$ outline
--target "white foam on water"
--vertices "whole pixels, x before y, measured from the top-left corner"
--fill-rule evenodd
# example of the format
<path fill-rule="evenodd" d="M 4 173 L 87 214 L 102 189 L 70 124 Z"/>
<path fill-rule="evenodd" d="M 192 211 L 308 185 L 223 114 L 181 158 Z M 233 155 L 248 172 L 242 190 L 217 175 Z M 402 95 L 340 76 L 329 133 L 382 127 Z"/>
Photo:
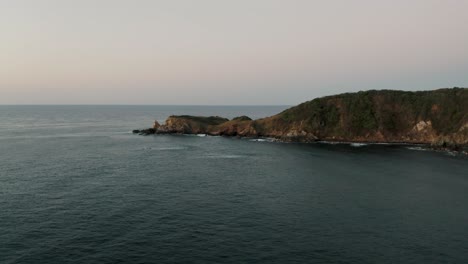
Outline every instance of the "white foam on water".
<path fill-rule="evenodd" d="M 351 143 L 350 146 L 355 147 L 361 147 L 366 146 L 369 144 L 363 143 Z"/>
<path fill-rule="evenodd" d="M 159 151 L 170 150 L 185 150 L 188 148 L 184 147 L 158 147 L 160 148 L 155 148 L 155 150 L 161 150 Z"/>
<path fill-rule="evenodd" d="M 276 140 L 273 138 L 259 138 L 257 139 L 249 139 L 249 141 L 256 142 L 273 142 Z"/>
<path fill-rule="evenodd" d="M 221 154 L 219 155 L 213 154 L 211 155 L 207 155 L 206 158 L 215 159 L 236 159 L 243 158 L 246 157 L 242 155 L 228 154 Z"/>
<path fill-rule="evenodd" d="M 446 151 L 445 155 L 452 156 L 456 156 L 459 154 L 456 152 L 450 151 Z"/>
<path fill-rule="evenodd" d="M 143 150 L 160 151 L 171 151 L 184 150 L 188 149 L 185 147 L 175 146 L 173 147 L 145 147 L 141 149 Z"/>
<path fill-rule="evenodd" d="M 344 142 L 329 141 L 320 141 L 316 143 L 327 144 L 333 145 L 340 144 L 344 144 Z"/>
<path fill-rule="evenodd" d="M 409 150 L 422 151 L 428 151 L 428 149 L 426 148 L 415 146 L 411 147 L 407 147 L 405 148 Z"/>
<path fill-rule="evenodd" d="M 205 134 L 182 134 L 183 136 L 194 137 L 206 137 L 209 135 Z"/>

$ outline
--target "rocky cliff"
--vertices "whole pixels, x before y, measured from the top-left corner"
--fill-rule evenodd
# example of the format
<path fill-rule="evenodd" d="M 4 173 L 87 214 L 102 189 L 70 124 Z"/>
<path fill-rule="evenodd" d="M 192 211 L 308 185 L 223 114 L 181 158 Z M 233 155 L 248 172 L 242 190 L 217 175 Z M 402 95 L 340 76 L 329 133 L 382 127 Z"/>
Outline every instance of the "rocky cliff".
<path fill-rule="evenodd" d="M 230 120 L 218 117 L 170 116 L 163 125 L 159 125 L 143 133 L 174 133 L 219 135 L 249 137 L 269 137 L 284 141 L 303 142 L 328 141 L 407 143 L 424 143 L 443 146 L 466 146 L 468 142 L 468 88 L 453 88 L 430 91 L 411 92 L 388 90 L 349 93 L 315 99 L 286 110 L 276 115 L 262 119 L 254 120 L 244 116 Z"/>

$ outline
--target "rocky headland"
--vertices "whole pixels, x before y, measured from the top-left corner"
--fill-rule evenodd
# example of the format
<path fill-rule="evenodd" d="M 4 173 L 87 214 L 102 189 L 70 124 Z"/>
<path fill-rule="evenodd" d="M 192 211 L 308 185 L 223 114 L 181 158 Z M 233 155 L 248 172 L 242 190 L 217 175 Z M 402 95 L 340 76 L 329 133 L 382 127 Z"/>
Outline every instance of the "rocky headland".
<path fill-rule="evenodd" d="M 246 116 L 237 117 L 231 120 L 216 116 L 204 117 L 184 115 L 180 116 L 170 116 L 164 124 L 154 123 L 152 128 L 132 131 L 139 134 L 200 134 L 259 138 L 266 137 L 286 142 L 305 142 L 328 141 L 378 143 L 398 143 L 429 144 L 437 148 L 446 148 L 466 150 L 468 143 L 468 88 L 453 88 L 428 91 L 413 92 L 388 90 L 374 90 L 355 93 L 348 93 L 318 98 L 288 109 L 276 115 L 270 117 L 254 120 Z"/>

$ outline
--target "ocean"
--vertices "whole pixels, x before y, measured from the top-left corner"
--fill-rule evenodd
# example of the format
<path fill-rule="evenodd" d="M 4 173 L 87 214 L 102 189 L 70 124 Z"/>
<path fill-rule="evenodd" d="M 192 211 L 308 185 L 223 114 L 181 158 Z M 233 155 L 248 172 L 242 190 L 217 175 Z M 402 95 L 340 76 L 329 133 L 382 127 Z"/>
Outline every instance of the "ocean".
<path fill-rule="evenodd" d="M 155 119 L 162 123 L 170 114 L 217 115 L 231 118 L 245 114 L 253 118 L 269 116 L 284 110 L 285 106 L 0 106 L 0 263 L 300 263 L 468 263 L 468 158 L 446 152 L 428 151 L 417 146 L 402 145 L 296 144 L 233 138 L 174 135 L 142 136 L 132 134 L 130 130 L 150 127 Z"/>

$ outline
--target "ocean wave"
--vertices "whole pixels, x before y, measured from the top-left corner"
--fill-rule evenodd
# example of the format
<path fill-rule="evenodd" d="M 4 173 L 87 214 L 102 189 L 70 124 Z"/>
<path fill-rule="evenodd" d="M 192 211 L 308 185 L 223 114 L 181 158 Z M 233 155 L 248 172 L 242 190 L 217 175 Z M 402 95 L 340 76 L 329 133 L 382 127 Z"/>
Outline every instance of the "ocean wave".
<path fill-rule="evenodd" d="M 205 134 L 182 134 L 183 136 L 194 137 L 206 137 L 209 135 Z"/>
<path fill-rule="evenodd" d="M 450 151 L 446 151 L 445 154 L 446 155 L 454 157 L 459 155 L 459 153 L 458 152 Z"/>
<path fill-rule="evenodd" d="M 273 142 L 276 140 L 273 138 L 259 138 L 257 139 L 249 139 L 249 141 L 256 142 Z"/>
<path fill-rule="evenodd" d="M 357 142 L 337 141 L 319 141 L 315 143 L 333 145 L 349 145 L 353 147 L 361 147 L 371 145 L 380 145 L 389 146 L 408 145 L 414 145 L 410 143 L 389 142 L 366 142 L 368 143 L 361 142 Z"/>
<path fill-rule="evenodd" d="M 215 159 L 236 159 L 242 158 L 246 157 L 242 155 L 228 154 L 221 154 L 219 155 L 214 154 L 205 156 L 206 158 Z"/>
<path fill-rule="evenodd" d="M 409 150 L 422 151 L 428 151 L 428 149 L 426 148 L 421 147 L 417 146 L 412 146 L 414 147 L 407 147 L 405 148 Z"/>
<path fill-rule="evenodd" d="M 350 143 L 350 146 L 355 147 L 361 147 L 366 146 L 369 144 L 363 143 Z"/>

